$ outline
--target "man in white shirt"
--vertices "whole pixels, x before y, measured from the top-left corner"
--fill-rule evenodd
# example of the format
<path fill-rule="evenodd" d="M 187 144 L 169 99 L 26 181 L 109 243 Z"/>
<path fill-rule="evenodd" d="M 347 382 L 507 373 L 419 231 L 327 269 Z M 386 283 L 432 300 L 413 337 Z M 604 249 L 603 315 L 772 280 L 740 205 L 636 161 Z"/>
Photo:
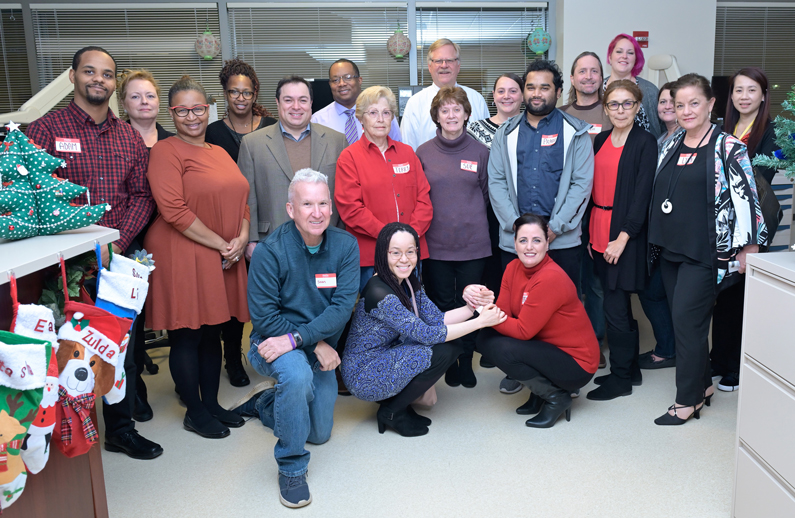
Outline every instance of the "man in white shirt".
<path fill-rule="evenodd" d="M 410 98 L 406 104 L 400 128 L 404 143 L 410 145 L 415 151 L 422 144 L 435 137 L 437 128 L 430 115 L 430 107 L 433 99 L 440 88 L 447 86 L 459 86 L 466 91 L 472 110 L 470 120 L 475 121 L 488 118 L 490 114 L 486 103 L 482 95 L 476 91 L 466 86 L 457 84 L 456 80 L 460 69 L 460 63 L 459 59 L 460 47 L 449 39 L 443 38 L 436 41 L 429 47 L 427 57 L 428 67 L 434 83 Z"/>
<path fill-rule="evenodd" d="M 332 96 L 334 101 L 324 108 L 316 112 L 311 118 L 311 122 L 329 127 L 345 135 L 350 145 L 358 141 L 362 134 L 362 124 L 355 116 L 356 101 L 362 90 L 362 80 L 358 67 L 354 62 L 344 58 L 336 61 L 329 67 L 329 80 Z M 401 141 L 401 133 L 395 116 L 392 121 L 391 129 L 388 136 L 395 141 Z"/>

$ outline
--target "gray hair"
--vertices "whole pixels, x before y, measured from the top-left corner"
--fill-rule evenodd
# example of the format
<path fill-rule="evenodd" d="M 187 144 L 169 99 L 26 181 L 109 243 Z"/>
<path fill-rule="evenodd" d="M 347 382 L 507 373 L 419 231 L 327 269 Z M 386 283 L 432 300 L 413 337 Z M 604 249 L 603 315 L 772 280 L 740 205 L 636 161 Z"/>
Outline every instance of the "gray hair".
<path fill-rule="evenodd" d="M 288 188 L 288 202 L 293 203 L 295 193 L 296 185 L 301 182 L 314 183 L 324 183 L 328 188 L 328 176 L 310 168 L 305 168 L 296 172 Z"/>

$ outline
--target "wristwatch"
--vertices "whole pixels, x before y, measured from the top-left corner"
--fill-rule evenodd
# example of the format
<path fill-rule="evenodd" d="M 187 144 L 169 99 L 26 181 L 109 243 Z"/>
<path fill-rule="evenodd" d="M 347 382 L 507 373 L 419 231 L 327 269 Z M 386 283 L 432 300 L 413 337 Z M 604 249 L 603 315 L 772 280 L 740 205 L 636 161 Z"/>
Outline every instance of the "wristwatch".
<path fill-rule="evenodd" d="M 303 344 L 303 340 L 301 336 L 298 332 L 293 332 L 292 334 L 296 344 L 296 348 L 300 348 Z"/>

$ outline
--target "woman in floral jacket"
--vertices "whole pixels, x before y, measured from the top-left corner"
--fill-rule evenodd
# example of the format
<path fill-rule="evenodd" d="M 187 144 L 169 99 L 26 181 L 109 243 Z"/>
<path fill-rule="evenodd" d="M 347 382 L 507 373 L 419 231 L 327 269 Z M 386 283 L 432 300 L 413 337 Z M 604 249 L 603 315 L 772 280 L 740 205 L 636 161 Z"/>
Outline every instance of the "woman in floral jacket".
<path fill-rule="evenodd" d="M 696 74 L 687 74 L 679 79 L 672 88 L 677 119 L 685 132 L 665 145 L 659 159 L 649 217 L 649 239 L 652 261 L 659 259 L 674 326 L 677 363 L 675 404 L 654 423 L 661 425 L 682 425 L 692 416 L 699 418 L 703 403 L 709 404 L 713 391 L 709 358 L 709 327 L 716 295 L 722 289 L 738 281 L 745 270 L 747 253 L 755 253 L 766 240 L 767 232 L 759 205 L 753 173 L 745 145 L 734 137 L 721 131 L 710 122 L 710 114 L 715 100 L 708 79 Z"/>

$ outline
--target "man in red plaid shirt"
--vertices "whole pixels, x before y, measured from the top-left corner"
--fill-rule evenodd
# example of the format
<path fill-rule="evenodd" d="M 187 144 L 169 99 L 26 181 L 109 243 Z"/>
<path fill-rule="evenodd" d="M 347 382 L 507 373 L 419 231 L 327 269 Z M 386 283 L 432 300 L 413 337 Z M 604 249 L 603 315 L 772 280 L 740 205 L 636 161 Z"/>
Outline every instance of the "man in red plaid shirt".
<path fill-rule="evenodd" d="M 148 151 L 140 134 L 128 124 L 120 120 L 109 108 L 109 100 L 116 88 L 116 62 L 108 52 L 99 47 L 86 47 L 75 53 L 69 76 L 74 86 L 74 98 L 66 108 L 48 114 L 30 124 L 27 130 L 27 136 L 51 155 L 65 160 L 67 167 L 57 173 L 74 183 L 87 187 L 91 204 L 108 203 L 111 207 L 98 224 L 120 230 L 120 238 L 112 244 L 114 253 L 131 253 L 143 247 L 133 241 L 147 223 L 155 206 L 146 177 L 148 165 Z M 116 405 L 103 405 L 106 433 L 105 448 L 110 451 L 122 452 L 135 459 L 152 459 L 164 452 L 159 445 L 139 435 L 132 420 L 136 373 L 131 338 L 125 364 L 128 385 L 125 398 Z M 102 246 L 102 263 L 108 265 L 108 250 Z M 86 195 L 79 197 L 76 203 L 89 203 Z"/>

